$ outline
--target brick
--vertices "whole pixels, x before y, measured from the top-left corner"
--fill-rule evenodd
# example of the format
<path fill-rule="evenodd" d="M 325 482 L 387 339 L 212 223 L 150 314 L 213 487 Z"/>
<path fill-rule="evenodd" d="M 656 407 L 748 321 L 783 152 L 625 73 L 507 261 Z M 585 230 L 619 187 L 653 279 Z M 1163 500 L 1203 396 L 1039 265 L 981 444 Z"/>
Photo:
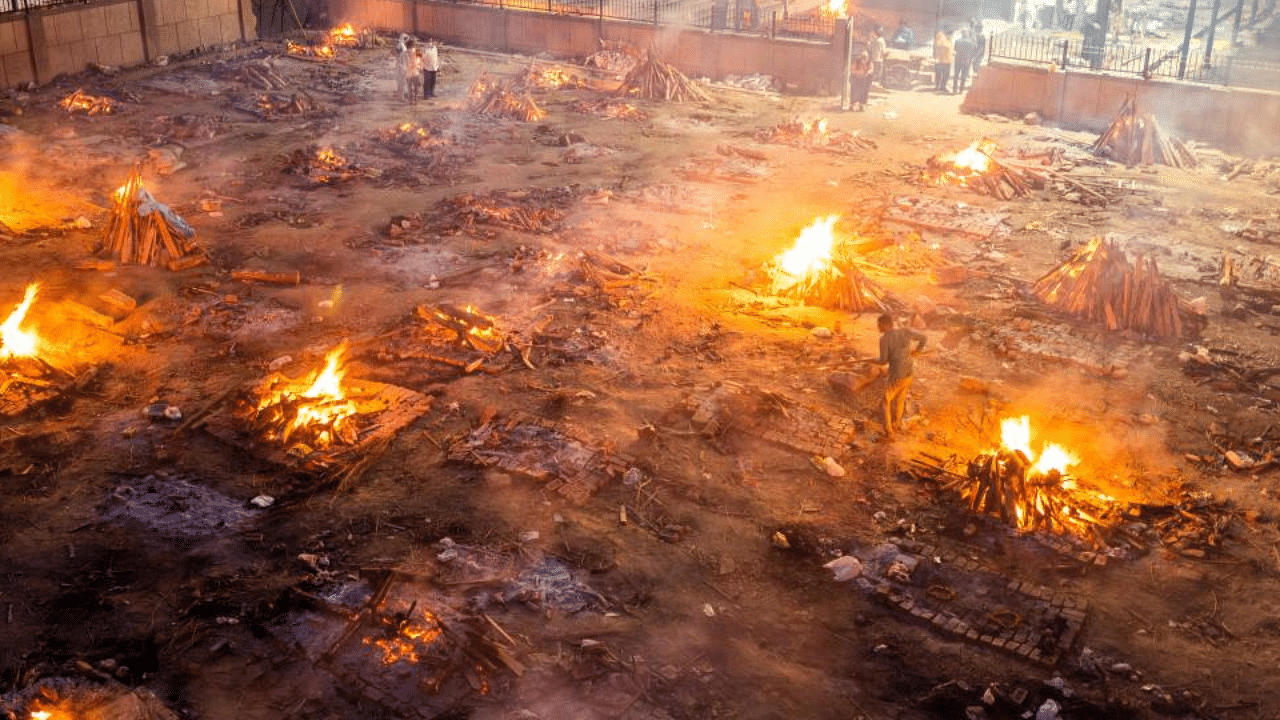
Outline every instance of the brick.
<path fill-rule="evenodd" d="M 979 635 L 979 641 L 985 644 L 992 644 L 995 639 L 992 635 L 987 634 Z"/>
<path fill-rule="evenodd" d="M 975 629 L 969 628 L 964 633 L 966 637 L 970 640 L 974 641 L 978 640 L 980 636 Z"/>
<path fill-rule="evenodd" d="M 899 606 L 904 610 L 910 611 L 914 608 L 915 602 L 913 598 L 909 596 L 904 596 L 902 600 L 900 601 Z"/>
<path fill-rule="evenodd" d="M 200 45 L 199 25 L 197 21 L 189 20 L 184 20 L 177 23 L 176 27 L 177 33 L 177 45 L 174 52 L 184 52 L 195 48 Z"/>
<path fill-rule="evenodd" d="M 96 42 L 96 50 L 100 63 L 111 65 L 120 65 L 123 61 L 123 54 L 121 38 L 118 34 L 100 38 Z"/>

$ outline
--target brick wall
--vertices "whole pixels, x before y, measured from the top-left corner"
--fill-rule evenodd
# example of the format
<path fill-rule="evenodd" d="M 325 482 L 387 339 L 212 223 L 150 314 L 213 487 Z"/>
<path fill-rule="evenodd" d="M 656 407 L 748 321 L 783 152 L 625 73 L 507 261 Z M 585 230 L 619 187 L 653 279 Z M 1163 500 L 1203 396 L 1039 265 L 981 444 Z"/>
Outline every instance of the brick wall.
<path fill-rule="evenodd" d="M 693 29 L 681 29 L 578 15 L 561 15 L 516 11 L 484 6 L 426 0 L 331 0 L 331 18 L 335 21 L 396 32 L 414 32 L 449 44 L 493 51 L 532 54 L 544 53 L 563 58 L 582 58 L 599 49 L 601 40 L 625 42 L 636 47 L 657 46 L 666 60 L 688 75 L 719 79 L 730 74 L 742 75 L 759 73 L 773 76 L 793 90 L 810 93 L 834 93 L 839 91 L 838 73 L 844 42 L 818 42 L 790 39 L 779 39 Z"/>
<path fill-rule="evenodd" d="M 251 0 L 100 0 L 89 4 L 42 9 L 0 19 L 0 82 L 5 88 L 30 81 L 45 82 L 60 74 L 81 72 L 91 63 L 120 66 L 140 64 L 160 56 L 229 43 L 253 36 L 255 24 Z"/>
<path fill-rule="evenodd" d="M 1232 151 L 1261 155 L 1280 154 L 1280 93 L 1239 88 L 1229 88 L 1171 81 L 1145 81 L 1137 77 L 1081 72 L 1063 72 L 1033 65 L 998 62 L 983 67 L 962 105 L 965 112 L 1036 112 L 1048 120 L 1101 132 L 1111 123 L 1127 96 L 1133 97 L 1140 111 L 1153 113 L 1167 132 L 1183 139 L 1213 143 Z"/>

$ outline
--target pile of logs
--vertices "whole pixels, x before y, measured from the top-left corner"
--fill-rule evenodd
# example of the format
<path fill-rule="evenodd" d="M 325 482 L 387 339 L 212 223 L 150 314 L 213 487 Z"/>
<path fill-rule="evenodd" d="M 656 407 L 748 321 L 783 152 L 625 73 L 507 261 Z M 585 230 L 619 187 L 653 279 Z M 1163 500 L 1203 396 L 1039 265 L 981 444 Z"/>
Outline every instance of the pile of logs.
<path fill-rule="evenodd" d="M 574 89 L 580 89 L 588 86 L 583 78 L 565 71 L 562 67 L 554 66 L 531 66 L 517 78 L 517 84 L 522 87 L 532 89 L 547 89 L 551 90 L 567 88 Z"/>
<path fill-rule="evenodd" d="M 659 59 L 651 49 L 645 49 L 638 57 L 635 66 L 626 73 L 617 94 L 648 99 L 680 102 L 689 101 L 706 101 L 711 98 L 702 88 L 677 69 Z"/>
<path fill-rule="evenodd" d="M 307 455 L 317 450 L 323 450 L 338 444 L 350 446 L 355 445 L 359 438 L 358 415 L 354 404 L 348 400 L 304 397 L 301 393 L 306 387 L 298 387 L 295 392 L 281 392 L 276 402 L 260 407 L 254 407 L 258 399 L 251 397 L 240 406 L 249 431 L 255 436 L 299 455 Z M 317 409 L 324 410 L 325 419 L 321 421 L 306 421 L 302 419 L 314 417 Z M 280 391 L 269 385 L 264 390 L 273 394 Z M 279 377 L 274 380 L 280 383 L 289 383 L 287 379 Z"/>
<path fill-rule="evenodd" d="M 1035 282 L 1033 292 L 1040 300 L 1067 313 L 1093 322 L 1104 323 L 1108 330 L 1129 330 L 1161 338 L 1178 338 L 1196 334 L 1202 320 L 1160 275 L 1155 260 L 1140 255 L 1132 263 L 1114 240 L 1097 238 Z"/>
<path fill-rule="evenodd" d="M 1094 153 L 1111 158 L 1128 166 L 1162 164 L 1180 168 L 1197 166 L 1198 162 L 1194 155 L 1183 142 L 1164 133 L 1156 119 L 1149 113 L 1138 114 L 1132 97 L 1126 99 L 1119 113 L 1111 125 L 1092 146 Z"/>
<path fill-rule="evenodd" d="M 166 205 L 157 201 L 142 185 L 140 174 L 135 169 L 124 186 L 113 195 L 113 208 L 107 231 L 101 245 L 101 251 L 125 264 L 158 265 L 164 261 L 171 270 L 178 270 L 196 266 L 208 260 L 202 249 L 194 242 L 195 230 Z"/>
<path fill-rule="evenodd" d="M 921 181 L 929 185 L 942 186 L 955 185 L 968 188 L 982 194 L 1006 200 L 1027 195 L 1031 190 L 1045 187 L 1046 179 L 1043 175 L 1024 168 L 1016 168 L 998 161 L 994 156 L 997 147 L 994 142 L 985 139 L 958 153 L 947 153 L 930 157 L 921 176 Z M 962 156 L 968 156 L 968 160 L 961 162 Z"/>
<path fill-rule="evenodd" d="M 772 270 L 773 283 L 771 290 L 774 295 L 796 299 L 806 304 L 857 313 L 868 312 L 889 312 L 891 299 L 887 290 L 871 279 L 851 263 L 835 259 L 823 269 L 813 270 L 798 278 L 776 268 Z"/>
<path fill-rule="evenodd" d="M 83 113 L 89 116 L 113 113 L 114 105 L 110 98 L 85 94 L 80 88 L 72 93 L 61 100 L 59 104 L 64 109 L 71 113 Z"/>
<path fill-rule="evenodd" d="M 325 147 L 310 146 L 305 149 L 296 149 L 288 156 L 284 171 L 289 174 L 307 177 L 316 184 L 336 184 L 360 177 L 365 177 L 375 173 L 356 165 L 331 148 Z"/>
<path fill-rule="evenodd" d="M 480 225 L 494 226 L 534 233 L 549 233 L 557 230 L 565 212 L 558 206 L 575 199 L 573 191 L 566 188 L 552 188 L 515 191 L 497 191 L 484 195 L 466 194 L 442 200 L 437 204 L 431 224 L 437 231 L 446 232 L 470 231 Z"/>
<path fill-rule="evenodd" d="M 453 332 L 455 336 L 453 341 L 458 345 L 466 345 L 487 355 L 494 355 L 507 349 L 507 341 L 505 335 L 497 328 L 493 318 L 483 315 L 475 308 L 470 306 L 463 308 L 448 304 L 421 305 L 416 308 L 416 315 L 423 320 Z"/>
<path fill-rule="evenodd" d="M 546 117 L 546 112 L 538 106 L 526 88 L 517 88 L 514 83 L 493 78 L 486 73 L 482 73 L 468 90 L 468 109 L 479 114 L 508 118 L 532 123 Z"/>
<path fill-rule="evenodd" d="M 238 76 L 240 80 L 251 86 L 266 90 L 282 90 L 288 87 L 289 83 L 276 73 L 268 58 L 244 63 L 239 69 Z"/>
<path fill-rule="evenodd" d="M 1098 533 L 1099 520 L 1063 487 L 1060 474 L 1055 470 L 1044 476 L 1029 476 L 1031 462 L 1020 451 L 1001 449 L 995 452 L 981 454 L 969 463 L 965 476 L 956 478 L 943 485 L 943 489 L 957 492 L 973 512 L 995 517 L 1008 526 L 1031 532 L 1050 532 L 1090 539 L 1099 547 L 1106 544 Z"/>

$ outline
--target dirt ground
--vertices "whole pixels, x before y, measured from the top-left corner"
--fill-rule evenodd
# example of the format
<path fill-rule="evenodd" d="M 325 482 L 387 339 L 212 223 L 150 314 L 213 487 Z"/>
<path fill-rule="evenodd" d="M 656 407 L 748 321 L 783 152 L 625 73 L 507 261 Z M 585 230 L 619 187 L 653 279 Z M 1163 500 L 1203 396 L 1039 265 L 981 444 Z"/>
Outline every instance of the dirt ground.
<path fill-rule="evenodd" d="M 570 67 L 586 86 L 532 90 L 547 118 L 526 123 L 468 112 L 466 90 L 482 72 L 499 78 L 529 69 L 531 60 L 444 48 L 438 99 L 408 104 L 395 98 L 390 47 L 346 51 L 332 63 L 278 58 L 286 101 L 305 87 L 323 111 L 261 117 L 257 90 L 234 77 L 243 62 L 281 49 L 269 42 L 112 75 L 72 78 L 4 102 L 2 222 L 10 228 L 0 298 L 7 314 L 31 281 L 42 284 L 29 321 L 76 362 L 59 394 L 0 426 L 0 690 L 14 709 L 51 682 L 147 689 L 183 718 L 1031 718 L 1052 699 L 1066 718 L 1275 717 L 1280 688 L 1280 555 L 1274 466 L 1234 471 L 1227 450 L 1270 446 L 1280 388 L 1225 371 L 1190 375 L 1179 353 L 1200 347 L 1236 370 L 1277 367 L 1274 244 L 1280 237 L 1280 165 L 1197 147 L 1199 168 L 1127 168 L 1089 155 L 1093 134 L 959 113 L 960 96 L 876 91 L 866 112 L 840 112 L 837 101 L 712 87 L 706 103 L 631 101 L 646 117 L 614 120 L 577 108 L 611 98 L 611 76 Z M 1186 491 L 1220 503 L 1229 520 L 1204 544 L 1123 546 L 1102 560 L 1080 560 L 1082 547 L 1004 529 L 909 470 L 921 455 L 968 458 L 991 444 L 994 418 L 1020 415 L 1082 457 L 1076 472 L 1121 500 L 1167 506 Z M 213 433 L 233 394 L 273 372 L 303 377 L 347 339 L 350 377 L 390 384 L 430 397 L 432 406 L 391 441 L 322 474 L 279 465 Z M 890 443 L 878 433 L 879 381 L 848 395 L 827 378 L 878 351 L 875 312 L 848 314 L 771 296 L 766 268 L 817 217 L 835 214 L 837 235 L 892 239 L 867 257 L 870 275 L 898 299 L 899 316 L 928 336 L 930 352 L 918 359 L 909 429 Z M 866 558 L 891 544 L 918 548 L 952 583 L 929 592 L 981 603 L 1019 581 L 1088 601 L 1083 628 L 1053 666 L 945 633 L 822 567 L 843 552 Z M 1205 297 L 1208 325 L 1196 341 L 1158 342 L 1050 314 L 1027 293 L 1030 283 L 1104 232 L 1157 259 L 1184 298 Z M 1079 175 L 1112 185 L 1114 201 L 1099 207 L 1056 188 L 1007 201 L 918 181 L 927 159 L 988 136 L 1011 155 L 1062 149 Z M 85 266 L 108 226 L 112 192 L 136 165 L 151 192 L 190 222 L 212 262 L 193 269 Z M 464 369 L 423 352 L 418 305 L 472 305 L 507 332 L 512 348 Z M 350 620 L 385 587 L 402 624 L 431 615 L 452 628 L 414 661 L 373 652 L 387 619 Z M 544 433 L 523 460 L 545 472 L 487 466 L 465 450 L 477 428 L 495 428 L 498 450 L 516 425 Z M 491 193 L 558 212 L 521 230 L 481 212 L 462 225 L 447 213 L 461 198 Z M 796 116 L 872 141 L 836 149 L 761 142 L 756 135 Z M 603 482 L 576 496 L 550 481 L 572 461 L 566 445 L 610 460 Z M 66 314 L 114 289 L 137 299 L 138 308 L 104 328 Z M 113 115 L 70 115 L 56 104 L 75 87 L 118 100 Z M 440 145 L 428 150 L 378 140 L 406 122 L 427 128 Z M 1219 292 L 1219 262 L 1231 252 L 1254 294 Z M 835 433 L 836 478 L 799 448 Z M 240 281 L 233 270 L 300 273 L 297 286 Z M 583 270 L 583 252 L 627 266 L 599 283 Z M 350 165 L 299 174 L 327 146 Z M 937 229 L 951 222 L 996 217 L 977 235 Z M 154 405 L 178 407 L 185 420 L 148 417 Z M 961 282 L 948 282 L 940 266 L 967 268 Z"/>

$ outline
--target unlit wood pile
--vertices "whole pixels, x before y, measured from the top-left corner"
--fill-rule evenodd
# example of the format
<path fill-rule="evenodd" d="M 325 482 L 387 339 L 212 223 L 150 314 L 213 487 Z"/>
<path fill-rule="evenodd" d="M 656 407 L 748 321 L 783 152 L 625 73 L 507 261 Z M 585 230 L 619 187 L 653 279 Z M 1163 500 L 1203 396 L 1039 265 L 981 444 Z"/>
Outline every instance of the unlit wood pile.
<path fill-rule="evenodd" d="M 626 95 L 649 99 L 681 102 L 686 101 L 706 101 L 711 98 L 702 88 L 677 69 L 661 60 L 650 50 L 646 49 L 639 56 L 635 65 L 624 77 L 618 91 L 619 95 Z"/>
<path fill-rule="evenodd" d="M 260 60 L 248 62 L 241 66 L 239 72 L 239 78 L 247 84 L 266 90 L 282 90 L 288 87 L 289 83 L 276 73 L 267 59 Z"/>
<path fill-rule="evenodd" d="M 127 264 L 156 265 L 166 262 L 171 269 L 189 267 L 204 259 L 203 253 L 194 241 L 195 231 L 166 205 L 157 201 L 142 185 L 139 173 L 135 171 L 129 178 L 124 187 L 113 196 L 113 208 L 110 222 L 102 246 L 102 251 Z"/>
<path fill-rule="evenodd" d="M 824 269 L 809 272 L 798 279 L 777 269 L 772 290 L 774 294 L 799 300 L 807 304 L 858 313 L 871 311 L 886 312 L 890 310 L 888 291 L 851 264 L 836 261 Z"/>
<path fill-rule="evenodd" d="M 498 191 L 484 195 L 465 194 L 440 201 L 430 223 L 437 231 L 460 231 L 469 230 L 479 225 L 495 226 L 535 233 L 549 233 L 557 229 L 565 214 L 561 207 L 577 198 L 570 190 L 553 188 L 524 191 Z"/>
<path fill-rule="evenodd" d="M 1131 330 L 1158 337 L 1177 338 L 1196 333 L 1198 321 L 1187 302 L 1179 297 L 1161 276 L 1154 259 L 1138 256 L 1132 264 L 1114 241 L 1097 238 L 1086 247 L 1039 279 L 1033 286 L 1033 293 L 1044 302 L 1073 315 L 1104 324 L 1110 330 Z"/>
<path fill-rule="evenodd" d="M 1166 135 L 1155 118 L 1147 113 L 1139 114 L 1131 97 L 1127 98 L 1119 113 L 1111 125 L 1097 140 L 1092 147 L 1095 154 L 1106 156 L 1130 166 L 1137 165 L 1163 164 L 1179 168 L 1196 166 L 1198 162 L 1190 150 L 1179 140 Z"/>
<path fill-rule="evenodd" d="M 537 121 L 546 117 L 546 112 L 538 107 L 527 89 L 517 89 L 512 83 L 502 80 L 497 80 L 486 74 L 482 74 L 468 90 L 468 107 L 471 111 L 486 115 L 509 118 L 529 122 Z"/>

